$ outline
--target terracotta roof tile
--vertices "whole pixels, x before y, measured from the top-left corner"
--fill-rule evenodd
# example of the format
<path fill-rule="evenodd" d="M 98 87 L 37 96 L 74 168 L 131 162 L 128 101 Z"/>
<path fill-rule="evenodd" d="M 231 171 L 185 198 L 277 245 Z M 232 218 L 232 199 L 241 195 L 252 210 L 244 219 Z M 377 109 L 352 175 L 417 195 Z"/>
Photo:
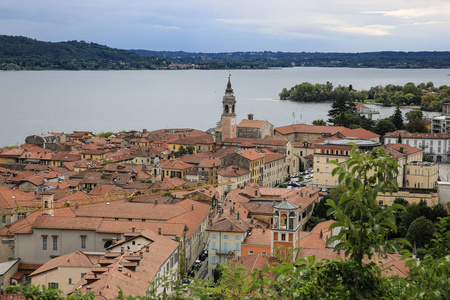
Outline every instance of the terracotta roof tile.
<path fill-rule="evenodd" d="M 77 251 L 52 259 L 40 267 L 31 274 L 30 275 L 31 277 L 51 270 L 62 266 L 79 267 L 92 267 L 93 265 L 92 261 L 85 254 L 80 251 Z"/>

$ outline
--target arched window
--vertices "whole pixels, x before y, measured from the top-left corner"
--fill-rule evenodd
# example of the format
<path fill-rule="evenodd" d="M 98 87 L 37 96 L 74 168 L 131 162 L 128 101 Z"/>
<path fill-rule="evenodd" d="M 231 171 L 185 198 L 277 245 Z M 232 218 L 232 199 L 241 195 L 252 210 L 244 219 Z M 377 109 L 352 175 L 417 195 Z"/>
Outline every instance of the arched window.
<path fill-rule="evenodd" d="M 254 255 L 254 251 L 250 250 L 249 253 L 249 255 Z"/>
<path fill-rule="evenodd" d="M 230 106 L 226 105 L 224 107 L 224 113 L 229 113 L 229 107 Z"/>
<path fill-rule="evenodd" d="M 267 254 L 264 250 L 261 254 L 266 256 Z"/>

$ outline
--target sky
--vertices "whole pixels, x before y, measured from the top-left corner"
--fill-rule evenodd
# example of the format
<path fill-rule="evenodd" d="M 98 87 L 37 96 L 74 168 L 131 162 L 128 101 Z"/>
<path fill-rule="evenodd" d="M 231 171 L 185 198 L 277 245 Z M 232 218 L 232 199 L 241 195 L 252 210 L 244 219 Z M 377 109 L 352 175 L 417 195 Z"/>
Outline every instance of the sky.
<path fill-rule="evenodd" d="M 73 40 L 83 40 L 122 49 L 134 49 L 203 52 L 261 51 L 318 52 L 420 51 L 450 51 L 450 0 L 262 0 L 89 0 L 0 0 L 0 34 L 24 36 L 39 40 L 55 42 Z"/>

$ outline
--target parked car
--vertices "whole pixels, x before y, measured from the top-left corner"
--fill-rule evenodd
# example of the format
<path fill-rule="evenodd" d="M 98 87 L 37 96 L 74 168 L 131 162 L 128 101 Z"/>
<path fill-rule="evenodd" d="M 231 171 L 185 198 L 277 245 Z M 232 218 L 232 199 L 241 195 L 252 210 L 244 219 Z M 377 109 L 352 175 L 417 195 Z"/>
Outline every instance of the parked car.
<path fill-rule="evenodd" d="M 202 262 L 201 260 L 197 259 L 194 263 L 192 268 L 195 270 L 199 270 L 201 268 Z"/>
<path fill-rule="evenodd" d="M 201 253 L 198 258 L 198 260 L 203 261 L 206 259 L 206 255 L 203 253 Z"/>
<path fill-rule="evenodd" d="M 208 249 L 206 249 L 202 251 L 202 254 L 205 254 L 207 258 L 208 256 Z"/>
<path fill-rule="evenodd" d="M 195 270 L 191 268 L 187 273 L 187 276 L 193 278 L 194 278 L 195 274 Z"/>

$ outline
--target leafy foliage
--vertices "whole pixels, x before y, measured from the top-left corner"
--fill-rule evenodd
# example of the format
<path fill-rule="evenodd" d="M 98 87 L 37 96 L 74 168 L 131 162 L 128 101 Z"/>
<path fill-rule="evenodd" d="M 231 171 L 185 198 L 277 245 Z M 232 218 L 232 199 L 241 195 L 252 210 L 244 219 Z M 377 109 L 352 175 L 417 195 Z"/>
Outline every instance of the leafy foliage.
<path fill-rule="evenodd" d="M 54 43 L 39 41 L 24 37 L 0 35 L 0 70 L 44 70 L 49 69 L 54 70 L 58 69 L 71 70 L 95 70 L 110 69 L 114 70 L 125 69 L 155 69 L 167 66 L 168 62 L 165 58 L 143 57 L 129 51 L 116 49 L 93 43 L 82 41 L 71 41 Z"/>

